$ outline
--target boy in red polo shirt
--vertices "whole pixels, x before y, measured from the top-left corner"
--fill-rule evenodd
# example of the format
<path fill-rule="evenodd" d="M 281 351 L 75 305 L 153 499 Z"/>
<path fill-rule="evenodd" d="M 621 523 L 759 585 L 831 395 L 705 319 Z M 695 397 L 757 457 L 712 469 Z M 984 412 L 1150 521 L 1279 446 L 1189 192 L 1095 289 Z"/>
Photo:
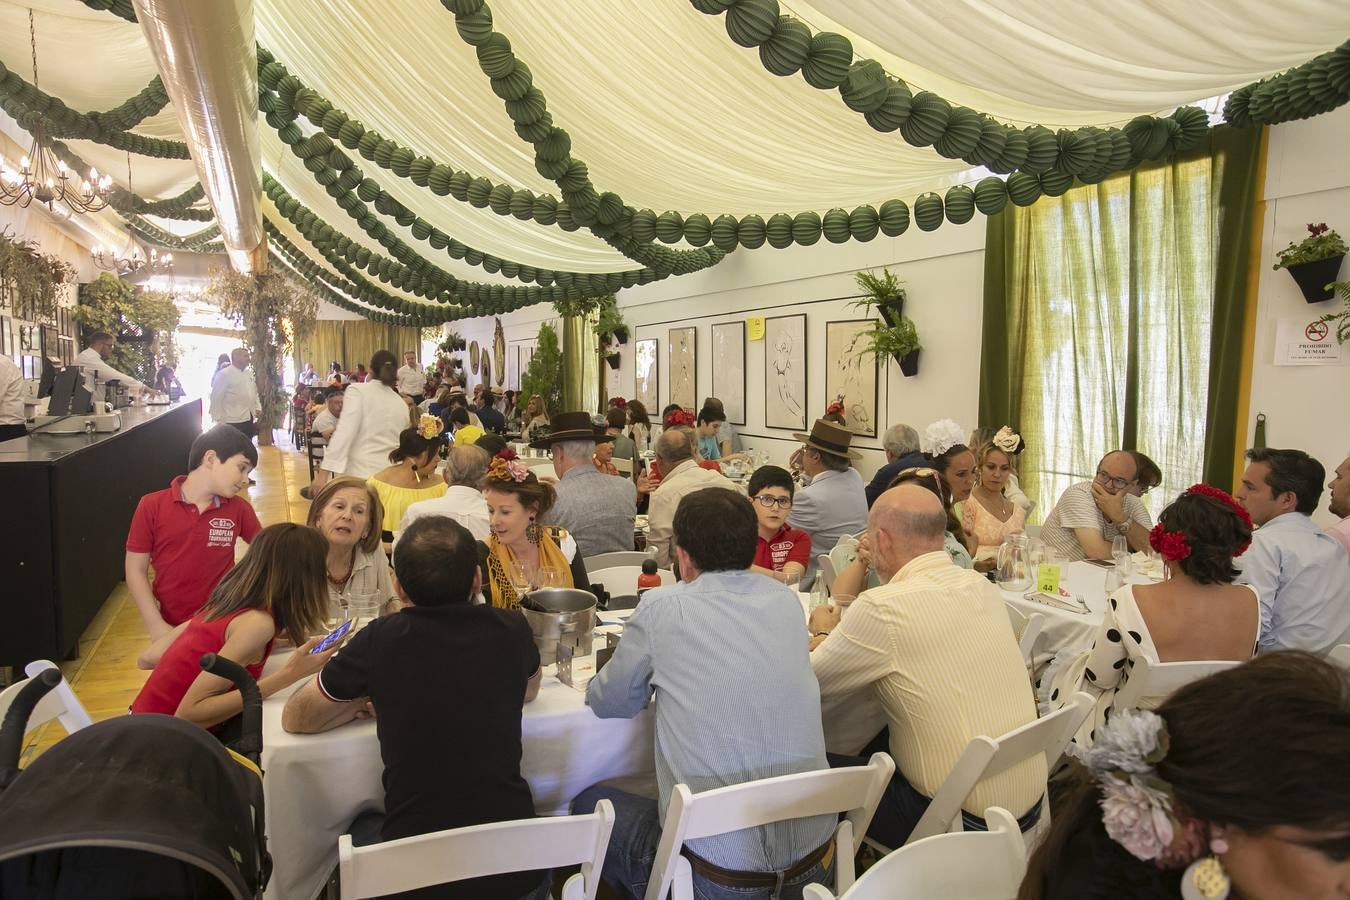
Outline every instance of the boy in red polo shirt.
<path fill-rule="evenodd" d="M 786 522 L 791 510 L 795 486 L 790 473 L 782 467 L 767 465 L 755 470 L 747 487 L 747 493 L 753 503 L 758 521 L 758 541 L 752 570 L 789 584 L 800 579 L 809 564 L 811 553 L 811 539 L 808 533 L 790 527 Z"/>
<path fill-rule="evenodd" d="M 175 477 L 168 488 L 142 496 L 133 517 L 126 544 L 125 580 L 153 641 L 157 641 L 177 626 L 188 621 L 203 604 L 218 581 L 234 563 L 236 538 L 250 542 L 261 528 L 251 504 L 235 495 L 248 484 L 249 474 L 258 461 L 256 448 L 241 432 L 227 425 L 218 425 L 195 439 L 189 454 L 189 474 Z M 152 562 L 156 570 L 153 586 L 147 576 Z M 143 668 L 153 668 L 154 660 L 140 659 Z"/>

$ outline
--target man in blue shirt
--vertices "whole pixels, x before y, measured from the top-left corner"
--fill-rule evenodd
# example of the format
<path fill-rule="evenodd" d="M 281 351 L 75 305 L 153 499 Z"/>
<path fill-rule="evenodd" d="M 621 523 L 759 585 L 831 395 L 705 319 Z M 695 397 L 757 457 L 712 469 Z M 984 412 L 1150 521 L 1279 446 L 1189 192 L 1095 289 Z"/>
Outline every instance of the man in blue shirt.
<path fill-rule="evenodd" d="M 572 804 L 575 812 L 591 812 L 600 798 L 615 804 L 616 819 L 602 877 L 625 897 L 641 897 L 646 889 L 673 785 L 684 783 L 695 793 L 754 780 L 827 768 L 817 684 L 810 666 L 800 600 L 786 586 L 748 570 L 754 559 L 758 529 L 754 510 L 745 496 L 719 488 L 705 488 L 683 497 L 673 519 L 675 553 L 684 582 L 648 591 L 627 626 L 611 661 L 590 683 L 586 702 L 600 718 L 633 717 L 654 701 L 656 724 L 655 755 L 659 802 L 600 785 L 582 792 Z M 804 884 L 827 881 L 833 866 L 835 816 L 819 816 L 772 824 L 693 841 L 685 846 L 699 897 L 755 899 L 771 897 L 781 874 L 783 900 L 799 899 Z"/>
<path fill-rule="evenodd" d="M 1259 592 L 1261 611 L 1260 650 L 1299 649 L 1324 654 L 1338 644 L 1350 642 L 1350 579 L 1344 547 L 1310 520 L 1320 501 L 1325 473 L 1322 464 L 1302 451 L 1260 448 L 1247 451 L 1248 464 L 1236 497 L 1248 511 L 1256 528 L 1249 551 L 1236 561 L 1243 571 L 1243 580 Z"/>

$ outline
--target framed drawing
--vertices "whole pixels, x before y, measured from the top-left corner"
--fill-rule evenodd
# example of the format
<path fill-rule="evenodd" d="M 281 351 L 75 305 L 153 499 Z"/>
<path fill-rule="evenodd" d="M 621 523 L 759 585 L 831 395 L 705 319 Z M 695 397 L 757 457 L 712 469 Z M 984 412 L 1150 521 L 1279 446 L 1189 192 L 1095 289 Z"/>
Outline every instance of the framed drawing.
<path fill-rule="evenodd" d="M 635 399 L 641 402 L 651 416 L 659 418 L 660 409 L 658 391 L 659 381 L 658 358 L 658 339 L 637 340 L 635 347 Z"/>
<path fill-rule="evenodd" d="M 711 328 L 712 342 L 712 386 L 711 395 L 721 400 L 729 421 L 735 425 L 746 425 L 745 399 L 746 389 L 745 362 L 745 321 L 712 324 Z"/>
<path fill-rule="evenodd" d="M 696 347 L 696 327 L 687 327 L 668 330 L 668 363 L 669 403 L 676 404 L 685 409 L 696 409 L 697 402 Z"/>
<path fill-rule="evenodd" d="M 867 345 L 866 336 L 872 325 L 872 320 L 827 321 L 825 358 L 827 362 L 825 382 L 826 407 L 836 402 L 842 402 L 845 426 L 856 435 L 870 437 L 877 436 L 877 417 L 878 365 L 875 357 L 860 352 Z"/>
<path fill-rule="evenodd" d="M 807 407 L 806 342 L 806 314 L 766 317 L 764 346 L 765 360 L 765 426 L 771 428 L 806 430 L 808 422 Z"/>

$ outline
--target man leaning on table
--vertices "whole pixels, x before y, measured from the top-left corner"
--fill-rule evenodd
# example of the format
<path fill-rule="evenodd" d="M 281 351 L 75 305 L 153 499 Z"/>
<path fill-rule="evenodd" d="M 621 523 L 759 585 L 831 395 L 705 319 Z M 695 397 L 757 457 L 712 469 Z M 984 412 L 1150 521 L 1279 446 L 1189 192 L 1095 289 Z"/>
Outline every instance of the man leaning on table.
<path fill-rule="evenodd" d="M 749 500 L 733 491 L 707 487 L 684 496 L 674 516 L 674 550 L 684 581 L 648 591 L 628 623 L 611 660 L 588 685 L 587 703 L 600 718 L 632 718 L 651 703 L 655 710 L 655 755 L 659 800 L 643 798 L 601 784 L 583 791 L 572 804 L 576 813 L 590 812 L 601 798 L 614 802 L 616 818 L 602 878 L 626 897 L 641 897 L 650 877 L 662 821 L 674 784 L 686 784 L 693 793 L 765 778 L 824 769 L 826 765 L 819 697 L 803 638 L 801 605 L 796 594 L 784 585 L 751 571 L 759 528 Z M 796 900 L 807 883 L 827 881 L 833 867 L 835 816 L 819 816 L 776 823 L 693 841 L 685 845 L 698 897 Z"/>
<path fill-rule="evenodd" d="M 75 357 L 74 364 L 79 366 L 84 375 L 86 389 L 93 390 L 95 384 L 103 384 L 117 379 L 134 394 L 151 390 L 146 385 L 134 378 L 117 370 L 105 362 L 105 358 L 110 354 L 116 343 L 115 337 L 107 332 L 96 332 L 89 338 L 87 347 Z"/>
<path fill-rule="evenodd" d="M 648 511 L 649 532 L 648 547 L 654 550 L 658 565 L 669 568 L 676 557 L 671 544 L 673 535 L 673 521 L 682 499 L 693 492 L 710 487 L 715 487 L 735 491 L 735 484 L 719 473 L 700 467 L 694 457 L 694 445 L 691 432 L 670 427 L 656 440 L 654 450 L 663 476 L 659 484 L 650 496 Z"/>
<path fill-rule="evenodd" d="M 1000 592 L 980 574 L 957 566 L 943 548 L 948 516 L 934 493 L 918 485 L 903 484 L 882 493 L 870 512 L 868 529 L 874 562 L 883 584 L 859 595 L 842 618 L 837 607 L 821 607 L 811 612 L 811 661 L 824 705 L 836 706 L 841 700 L 861 707 L 879 700 L 889 727 L 887 748 L 898 766 L 869 827 L 869 836 L 888 847 L 901 847 L 969 743 L 975 736 L 1003 734 L 1037 719 L 1036 703 Z M 989 805 L 1005 808 L 1017 816 L 1024 832 L 1038 822 L 1047 773 L 1045 760 L 1039 755 L 981 782 L 962 806 L 966 830 L 984 829 L 983 812 Z M 866 758 L 831 757 L 832 765 L 864 765 Z"/>
<path fill-rule="evenodd" d="M 1043 523 L 1039 539 L 1067 562 L 1085 559 L 1108 560 L 1112 558 L 1112 541 L 1117 536 L 1126 536 L 1131 551 L 1148 551 L 1149 533 L 1153 523 L 1147 509 L 1139 497 L 1129 491 L 1139 475 L 1134 457 L 1128 451 L 1112 451 L 1102 458 L 1092 481 L 1074 484 L 1067 488 Z"/>
<path fill-rule="evenodd" d="M 534 817 L 531 789 L 520 773 L 522 705 L 538 695 L 541 663 L 528 624 L 518 612 L 471 602 L 481 587 L 475 539 L 464 527 L 446 517 L 430 516 L 415 520 L 404 531 L 394 553 L 395 590 L 404 607 L 400 612 L 375 620 L 358 632 L 315 678 L 290 698 L 283 711 L 282 728 L 293 733 L 318 733 L 374 713 L 384 770 L 386 816 L 365 812 L 350 826 L 354 843 L 364 845 L 452 828 Z M 536 871 L 474 879 L 398 896 L 463 900 L 510 900 L 548 896 L 548 873 Z"/>

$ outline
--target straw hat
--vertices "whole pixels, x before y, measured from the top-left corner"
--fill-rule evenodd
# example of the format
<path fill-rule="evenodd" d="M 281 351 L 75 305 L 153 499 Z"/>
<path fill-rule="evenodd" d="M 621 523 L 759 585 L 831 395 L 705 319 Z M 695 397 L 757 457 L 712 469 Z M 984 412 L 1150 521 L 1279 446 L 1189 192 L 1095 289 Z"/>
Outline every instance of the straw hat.
<path fill-rule="evenodd" d="M 579 440 L 588 440 L 600 443 L 613 441 L 615 436 L 597 432 L 589 414 L 585 412 L 563 412 L 550 417 L 550 433 L 546 436 L 530 442 L 529 447 L 536 449 L 548 449 L 554 443 Z"/>

